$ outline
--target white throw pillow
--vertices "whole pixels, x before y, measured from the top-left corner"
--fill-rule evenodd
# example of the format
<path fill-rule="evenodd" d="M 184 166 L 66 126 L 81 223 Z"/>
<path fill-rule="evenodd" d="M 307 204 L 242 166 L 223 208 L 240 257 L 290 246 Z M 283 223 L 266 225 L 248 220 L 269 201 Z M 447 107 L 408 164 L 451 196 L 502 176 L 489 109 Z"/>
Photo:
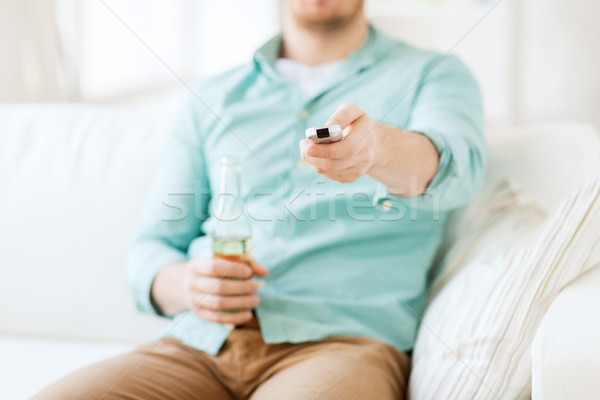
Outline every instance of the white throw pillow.
<path fill-rule="evenodd" d="M 531 398 L 531 344 L 538 326 L 550 304 L 562 288 L 582 273 L 600 262 L 600 177 L 584 186 L 561 204 L 549 218 L 544 218 L 542 210 L 506 184 L 499 188 L 488 205 L 473 216 L 444 259 L 431 291 L 430 300 L 423 319 L 413 354 L 413 365 L 409 385 L 409 399 L 510 399 Z"/>

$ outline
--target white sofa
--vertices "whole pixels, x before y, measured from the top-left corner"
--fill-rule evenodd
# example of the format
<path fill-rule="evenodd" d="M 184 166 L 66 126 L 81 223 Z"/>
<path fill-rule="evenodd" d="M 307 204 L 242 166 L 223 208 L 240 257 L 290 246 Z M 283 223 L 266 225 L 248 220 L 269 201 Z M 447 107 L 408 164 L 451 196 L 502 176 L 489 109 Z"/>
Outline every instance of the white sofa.
<path fill-rule="evenodd" d="M 71 105 L 8 105 L 0 108 L 0 399 L 23 399 L 64 374 L 83 365 L 117 354 L 147 340 L 166 324 L 163 320 L 137 313 L 131 297 L 124 287 L 123 262 L 141 202 L 150 179 L 169 125 L 168 113 Z M 595 269 L 567 288 L 551 306 L 537 334 L 533 349 L 533 395 L 534 399 L 597 398 L 600 394 L 600 381 L 596 377 L 600 364 L 600 271 Z M 549 210 L 572 190 L 600 171 L 600 140 L 592 128 L 582 124 L 560 123 L 526 128 L 497 130 L 489 133 L 490 151 L 489 184 L 506 174 L 525 187 Z"/>

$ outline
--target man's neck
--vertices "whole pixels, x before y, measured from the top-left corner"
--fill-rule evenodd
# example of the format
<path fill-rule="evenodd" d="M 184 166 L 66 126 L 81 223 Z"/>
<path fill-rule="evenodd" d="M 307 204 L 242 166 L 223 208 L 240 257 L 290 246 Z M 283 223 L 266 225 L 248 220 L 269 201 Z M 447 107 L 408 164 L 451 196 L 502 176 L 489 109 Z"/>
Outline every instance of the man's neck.
<path fill-rule="evenodd" d="M 286 58 L 312 66 L 343 59 L 356 50 L 361 46 L 368 34 L 368 25 L 363 15 L 356 18 L 347 25 L 336 30 L 316 29 L 308 28 L 300 25 L 288 12 L 284 17 L 283 42 L 281 57 Z"/>

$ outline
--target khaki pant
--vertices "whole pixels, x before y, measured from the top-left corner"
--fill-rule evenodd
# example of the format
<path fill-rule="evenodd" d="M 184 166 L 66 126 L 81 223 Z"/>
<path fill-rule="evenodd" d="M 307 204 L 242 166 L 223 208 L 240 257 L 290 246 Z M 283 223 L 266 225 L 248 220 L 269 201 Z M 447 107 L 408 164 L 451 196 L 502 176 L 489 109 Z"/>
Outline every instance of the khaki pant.
<path fill-rule="evenodd" d="M 133 351 L 86 367 L 73 373 L 53 384 L 35 396 L 34 400 L 103 399 L 141 399 L 145 400 L 162 399 L 312 399 L 404 399 L 410 364 L 409 356 L 386 344 L 372 339 L 353 337 L 340 337 L 299 344 L 264 344 L 255 319 L 245 325 L 234 329 L 217 356 L 212 356 L 185 345 L 175 339 L 167 338 L 139 348 Z"/>

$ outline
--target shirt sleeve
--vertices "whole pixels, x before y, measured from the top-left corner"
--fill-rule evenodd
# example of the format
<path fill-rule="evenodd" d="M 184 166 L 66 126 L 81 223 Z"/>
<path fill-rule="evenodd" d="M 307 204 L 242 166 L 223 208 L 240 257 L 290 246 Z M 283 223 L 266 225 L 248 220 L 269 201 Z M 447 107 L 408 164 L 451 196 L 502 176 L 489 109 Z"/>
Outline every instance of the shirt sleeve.
<path fill-rule="evenodd" d="M 207 205 L 209 198 L 209 187 L 203 155 L 203 143 L 198 121 L 198 114 L 194 99 L 188 99 L 178 113 L 175 119 L 172 130 L 163 148 L 163 153 L 154 179 L 141 210 L 138 225 L 128 256 L 125 271 L 127 285 L 133 293 L 138 309 L 143 312 L 160 315 L 160 310 L 155 307 L 151 298 L 151 287 L 158 272 L 169 263 L 187 260 L 187 250 L 192 240 L 203 234 L 201 229 L 207 213 Z"/>
<path fill-rule="evenodd" d="M 484 118 L 480 91 L 477 83 L 467 67 L 456 56 L 439 56 L 425 69 L 424 76 L 416 90 L 408 123 L 405 130 L 422 134 L 429 138 L 438 150 L 439 156 L 438 170 L 424 194 L 411 199 L 395 198 L 410 203 L 411 207 L 424 208 L 435 208 L 439 210 L 450 210 L 464 205 L 477 193 L 484 179 L 487 153 L 484 135 Z M 381 184 L 376 197 L 377 201 L 395 197 L 387 192 L 385 186 Z"/>

